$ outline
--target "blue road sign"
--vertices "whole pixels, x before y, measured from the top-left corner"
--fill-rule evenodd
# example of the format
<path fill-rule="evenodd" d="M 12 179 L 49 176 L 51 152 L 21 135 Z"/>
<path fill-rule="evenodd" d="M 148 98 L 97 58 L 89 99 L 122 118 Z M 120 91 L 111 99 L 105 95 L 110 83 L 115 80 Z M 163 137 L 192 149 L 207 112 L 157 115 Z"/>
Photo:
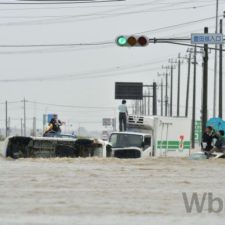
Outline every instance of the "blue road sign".
<path fill-rule="evenodd" d="M 201 33 L 203 34 L 199 33 L 194 34 L 196 33 L 192 34 L 191 35 L 191 43 L 194 44 L 223 44 L 223 34 L 217 33 L 219 34 L 211 33 L 207 34 Z"/>

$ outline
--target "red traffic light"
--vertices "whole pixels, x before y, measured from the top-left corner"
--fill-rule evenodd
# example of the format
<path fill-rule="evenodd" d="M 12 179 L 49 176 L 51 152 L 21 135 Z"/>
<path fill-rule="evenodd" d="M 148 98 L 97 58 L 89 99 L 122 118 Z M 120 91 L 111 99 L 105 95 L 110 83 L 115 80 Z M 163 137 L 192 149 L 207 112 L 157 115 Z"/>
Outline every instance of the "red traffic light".
<path fill-rule="evenodd" d="M 146 46 L 148 43 L 148 41 L 146 37 L 142 36 L 138 38 L 138 42 L 140 46 Z"/>

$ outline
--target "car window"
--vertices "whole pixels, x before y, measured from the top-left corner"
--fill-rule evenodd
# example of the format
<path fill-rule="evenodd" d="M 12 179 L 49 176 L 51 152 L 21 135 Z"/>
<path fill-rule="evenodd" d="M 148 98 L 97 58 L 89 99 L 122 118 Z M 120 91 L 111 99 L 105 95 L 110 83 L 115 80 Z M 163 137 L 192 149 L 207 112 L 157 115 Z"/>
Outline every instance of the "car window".
<path fill-rule="evenodd" d="M 145 137 L 144 140 L 144 149 L 146 149 L 151 146 L 151 137 Z"/>

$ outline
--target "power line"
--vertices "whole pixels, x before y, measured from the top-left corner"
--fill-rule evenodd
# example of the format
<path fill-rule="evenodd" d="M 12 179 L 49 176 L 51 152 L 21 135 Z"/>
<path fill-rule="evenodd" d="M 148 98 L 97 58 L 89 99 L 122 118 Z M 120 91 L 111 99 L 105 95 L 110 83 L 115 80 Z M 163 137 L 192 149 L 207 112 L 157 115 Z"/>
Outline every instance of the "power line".
<path fill-rule="evenodd" d="M 52 81 L 61 80 L 81 79 L 107 77 L 115 76 L 119 76 L 127 74 L 132 75 L 130 74 L 135 74 L 148 71 L 151 69 L 151 71 L 159 69 L 157 68 L 152 68 L 152 65 L 158 64 L 163 62 L 167 59 L 162 59 L 164 60 L 157 60 L 150 62 L 140 64 L 130 65 L 125 65 L 108 68 L 103 70 L 99 70 L 93 71 L 77 74 L 67 74 L 50 76 L 46 76 L 30 78 L 2 79 L 0 79 L 0 82 L 22 82 L 41 81 L 45 81 L 49 80 Z"/>
<path fill-rule="evenodd" d="M 70 4 L 68 5 L 74 4 L 91 3 L 105 3 L 116 2 L 127 1 L 125 0 L 76 0 L 78 1 L 73 0 L 69 1 L 70 0 L 65 1 L 61 0 L 52 1 L 46 1 L 44 2 L 36 0 L 36 1 L 29 0 L 29 2 L 24 1 L 18 2 L 0 2 L 0 5 L 63 5 Z"/>
<path fill-rule="evenodd" d="M 192 24 L 206 21 L 210 20 L 215 19 L 215 16 L 211 17 L 209 17 L 201 19 L 190 21 L 182 23 L 171 25 L 159 28 L 148 30 L 142 31 L 134 34 L 141 34 L 153 32 L 164 30 L 163 31 L 167 30 L 165 29 L 177 28 L 181 26 L 188 25 L 192 25 Z M 223 17 L 223 15 L 219 15 L 219 17 Z"/>
<path fill-rule="evenodd" d="M 159 12 L 161 8 L 162 9 L 161 11 L 179 10 L 184 9 L 188 9 L 186 8 L 177 8 L 167 9 L 163 10 L 165 6 L 161 6 L 159 7 L 158 7 L 147 9 L 137 11 L 123 12 L 117 12 L 121 10 L 121 9 L 110 10 L 108 11 L 103 12 L 99 12 L 92 14 L 88 13 L 88 14 L 79 15 L 61 16 L 57 16 L 57 18 L 51 19 L 36 20 L 30 21 L 10 22 L 6 23 L 2 23 L 0 24 L 1 26 L 8 25 L 8 26 L 15 25 L 29 25 L 33 24 L 34 25 L 38 25 L 43 23 L 45 24 L 56 23 L 71 22 L 69 21 L 74 22 L 73 18 L 81 18 L 75 21 L 76 22 L 80 21 L 98 19 L 110 17 L 121 16 L 132 14 L 146 13 L 149 12 Z M 167 7 L 176 6 L 180 4 L 189 3 L 191 2 L 184 2 L 182 3 L 166 3 L 171 5 L 166 6 Z M 207 5 L 200 5 L 203 7 L 212 5 L 213 4 L 209 4 Z M 121 8 L 129 9 L 129 8 L 129 5 Z M 197 8 L 198 6 L 194 7 L 190 7 L 193 8 Z M 116 11 L 116 14 L 111 12 Z M 146 3 L 144 4 L 139 4 L 140 5 L 145 5 Z M 109 12 L 109 14 L 105 13 Z M 99 13 L 101 14 L 99 17 Z M 137 3 L 137 6 L 138 8 L 138 4 Z M 134 6 L 130 6 L 131 7 L 133 7 Z"/>
<path fill-rule="evenodd" d="M 87 76 L 79 75 L 74 75 L 66 78 L 65 75 L 61 75 L 60 77 L 52 78 L 46 78 L 42 77 L 34 78 L 14 79 L 4 79 L 0 80 L 1 83 L 6 83 L 23 82 L 34 82 L 49 81 L 53 82 L 54 81 L 60 81 L 77 80 L 87 79 L 100 78 L 104 78 L 117 76 L 128 75 L 132 75 L 132 74 L 136 75 L 141 73 L 145 73 L 149 71 L 151 69 L 151 71 L 155 71 L 158 70 L 158 67 L 155 68 L 145 69 L 132 71 L 124 72 L 115 72 L 112 74 L 96 74 Z M 110 73 L 109 71 L 108 73 Z"/>
<path fill-rule="evenodd" d="M 16 8 L 4 8 L 0 9 L 0 11 L 12 11 L 29 10 L 47 10 L 54 9 L 52 10 L 59 9 L 71 9 L 86 8 L 84 9 L 91 8 L 100 8 L 113 7 L 113 8 L 122 6 L 127 7 L 138 7 L 139 5 L 150 4 L 152 5 L 153 4 L 157 2 L 157 4 L 159 0 L 152 0 L 154 1 L 142 4 L 138 3 L 139 4 L 124 5 L 120 5 L 120 6 L 113 4 L 114 5 L 105 4 L 101 4 L 85 5 L 86 6 L 80 5 L 73 7 L 73 5 L 68 6 L 70 7 L 63 6 L 57 5 L 59 6 L 53 7 L 50 5 L 49 4 L 47 8 L 45 7 L 36 7 Z M 124 0 L 124 2 L 128 2 L 125 0 Z"/>
<path fill-rule="evenodd" d="M 91 43 L 91 42 L 89 43 L 66 43 L 50 44 L 24 44 L 14 45 L 16 44 L 9 45 L 5 44 L 7 45 L 0 45 L 0 48 L 32 48 L 49 47 L 66 47 L 83 46 L 99 46 L 111 44 L 114 42 L 95 42 Z"/>
<path fill-rule="evenodd" d="M 57 47 L 73 47 L 92 46 L 98 46 L 109 45 L 114 43 L 114 41 L 101 41 L 103 42 L 98 42 L 80 43 L 67 43 L 49 44 L 27 44 L 11 45 L 7 44 L 3 45 L 0 45 L 0 48 L 34 48 Z M 181 26 L 188 25 L 190 25 L 194 23 L 197 23 L 213 19 L 216 17 L 207 17 L 209 18 L 205 18 L 197 20 L 187 22 L 183 23 L 177 24 L 172 25 L 158 28 L 150 30 L 142 31 L 134 34 L 140 34 L 158 31 L 165 31 L 166 29 L 177 28 Z"/>
<path fill-rule="evenodd" d="M 112 107 L 98 106 L 82 106 L 68 105 L 56 104 L 48 103 L 33 101 L 25 100 L 29 103 L 33 103 L 41 105 L 52 106 L 56 107 L 69 108 L 73 108 L 88 109 L 110 109 L 114 110 L 116 108 Z"/>

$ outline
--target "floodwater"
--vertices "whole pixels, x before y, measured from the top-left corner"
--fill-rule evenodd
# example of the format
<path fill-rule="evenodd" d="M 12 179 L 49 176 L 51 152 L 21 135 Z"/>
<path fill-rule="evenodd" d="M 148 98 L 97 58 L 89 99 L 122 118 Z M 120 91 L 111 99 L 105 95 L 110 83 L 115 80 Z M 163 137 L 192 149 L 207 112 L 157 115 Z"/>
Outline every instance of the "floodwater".
<path fill-rule="evenodd" d="M 177 224 L 181 225 L 192 224 L 204 225 L 225 224 L 225 210 L 219 213 L 209 213 L 207 209 L 208 204 L 205 204 L 203 212 L 199 214 L 195 210 L 190 214 L 186 212 L 183 199 L 182 192 L 186 192 L 189 197 L 194 191 L 201 195 L 212 192 L 215 197 L 225 198 L 225 160 L 192 161 L 178 158 L 158 158 L 123 160 L 117 159 L 103 159 L 97 158 L 75 159 L 60 158 L 48 159 L 4 159 L 0 157 L 0 225 L 126 225 Z M 217 208 L 216 201 L 214 207 Z"/>

